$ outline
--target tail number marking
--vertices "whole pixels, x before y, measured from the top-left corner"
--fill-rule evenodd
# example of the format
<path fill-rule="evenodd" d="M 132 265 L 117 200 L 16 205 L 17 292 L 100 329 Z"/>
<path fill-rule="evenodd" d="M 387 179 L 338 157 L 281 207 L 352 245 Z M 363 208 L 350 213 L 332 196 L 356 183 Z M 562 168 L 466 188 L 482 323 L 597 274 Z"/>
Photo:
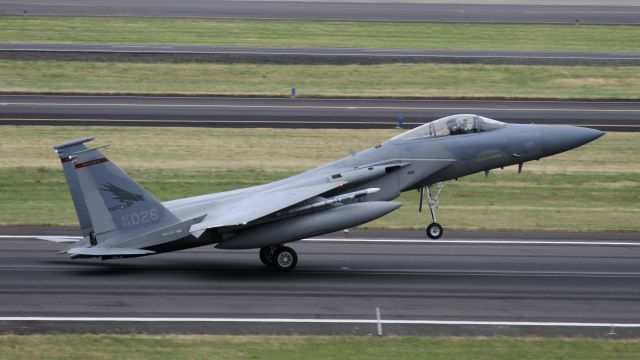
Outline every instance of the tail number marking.
<path fill-rule="evenodd" d="M 157 208 L 152 208 L 148 210 L 144 210 L 123 215 L 122 218 L 122 227 L 128 227 L 135 226 L 155 221 L 159 219 L 158 211 Z"/>

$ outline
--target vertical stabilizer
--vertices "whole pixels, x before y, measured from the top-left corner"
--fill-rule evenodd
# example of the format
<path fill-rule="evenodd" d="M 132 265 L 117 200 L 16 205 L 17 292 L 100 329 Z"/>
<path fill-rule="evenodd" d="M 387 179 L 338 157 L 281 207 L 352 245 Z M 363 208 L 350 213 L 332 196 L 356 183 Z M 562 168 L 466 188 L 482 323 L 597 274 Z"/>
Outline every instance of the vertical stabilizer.
<path fill-rule="evenodd" d="M 122 239 L 146 233 L 165 226 L 178 223 L 178 219 L 149 193 L 118 167 L 110 161 L 96 148 L 79 151 L 71 155 L 81 192 L 84 197 L 89 216 L 95 233 L 94 242 L 100 243 L 113 239 Z"/>
<path fill-rule="evenodd" d="M 89 237 L 93 230 L 86 204 L 79 185 L 78 180 L 70 154 L 88 149 L 84 144 L 95 139 L 92 137 L 86 137 L 74 140 L 53 146 L 62 164 L 63 170 L 72 199 L 81 229 L 82 236 L 86 238 Z"/>

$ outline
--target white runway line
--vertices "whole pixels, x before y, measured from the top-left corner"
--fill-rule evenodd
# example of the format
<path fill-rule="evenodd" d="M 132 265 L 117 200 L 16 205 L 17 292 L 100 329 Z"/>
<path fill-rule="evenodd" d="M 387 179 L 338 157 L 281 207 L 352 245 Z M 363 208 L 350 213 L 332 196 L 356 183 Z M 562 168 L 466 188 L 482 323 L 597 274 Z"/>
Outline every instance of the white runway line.
<path fill-rule="evenodd" d="M 314 238 L 312 239 L 304 239 L 300 241 L 313 242 L 349 242 L 372 243 L 411 243 L 434 244 L 477 244 L 500 245 L 504 244 L 513 245 L 558 245 L 581 246 L 640 246 L 640 242 L 581 241 L 568 241 L 560 240 L 556 241 L 548 240 L 472 240 L 452 239 L 448 240 L 414 239 L 362 239 L 356 238 L 352 239 L 344 238 Z"/>
<path fill-rule="evenodd" d="M 584 278 L 636 278 L 640 277 L 640 273 L 636 272 L 571 272 L 563 271 L 559 272 L 547 271 L 505 271 L 483 270 L 479 271 L 463 270 L 437 269 L 387 269 L 383 270 L 377 269 L 362 269 L 355 268 L 347 270 L 338 270 L 354 275 L 362 274 L 365 275 L 401 275 L 406 276 L 417 275 L 440 276 L 470 276 L 493 277 L 568 277 L 573 278 L 577 277 Z M 304 272 L 329 273 L 328 271 L 320 270 L 314 271 L 313 270 Z"/>
<path fill-rule="evenodd" d="M 298 273 L 315 274 L 326 274 L 347 273 L 350 275 L 379 275 L 426 276 L 470 276 L 493 277 L 565 277 L 574 278 L 578 277 L 583 278 L 640 278 L 640 273 L 636 272 L 569 272 L 565 271 L 561 272 L 543 271 L 506 271 L 484 270 L 480 271 L 464 270 L 438 269 L 371 269 L 365 268 L 361 269 L 357 268 L 310 268 L 308 269 L 299 269 Z M 0 265 L 0 272 L 64 272 L 83 269 L 75 266 L 29 266 L 15 265 L 4 266 Z M 195 271 L 187 269 L 173 269 L 170 271 Z"/>
<path fill-rule="evenodd" d="M 428 244 L 445 244 L 454 245 L 458 244 L 495 245 L 552 245 L 575 246 L 623 246 L 640 247 L 640 241 L 636 242 L 604 241 L 591 241 L 539 240 L 475 240 L 453 239 L 444 240 L 418 239 L 374 239 L 352 238 L 307 238 L 299 241 L 306 242 L 323 242 L 346 243 L 383 243 L 418 244 L 430 245 Z M 48 238 L 61 237 L 63 236 L 41 235 L 0 235 L 0 239 L 25 239 Z M 83 237 L 77 236 L 64 236 L 62 237 L 73 239 L 80 239 Z"/>
<path fill-rule="evenodd" d="M 215 104 L 211 103 L 207 104 L 181 103 L 183 104 L 171 103 L 172 104 L 163 103 L 144 103 L 124 102 L 120 103 L 98 102 L 93 103 L 83 102 L 69 103 L 71 102 L 46 102 L 18 101 L 16 102 L 3 102 L 5 106 L 73 107 L 123 107 L 146 108 L 154 107 L 163 108 L 210 108 L 214 109 L 218 108 L 227 109 L 263 109 L 312 110 L 397 110 L 401 111 L 416 110 L 447 110 L 456 111 L 463 110 L 486 111 L 515 111 L 522 112 L 526 111 L 543 112 L 581 112 L 590 113 L 594 112 L 603 113 L 639 113 L 640 109 L 585 108 L 563 108 L 521 107 L 517 108 L 488 106 L 487 105 L 477 106 L 436 106 L 438 105 L 406 106 L 358 105 L 357 106 L 312 104 L 307 105 L 299 104 L 292 105 L 288 104 L 267 105 L 263 104 L 252 105 L 246 104 Z"/>
<path fill-rule="evenodd" d="M 51 235 L 0 235 L 0 239 L 9 239 L 13 238 L 18 239 L 33 239 L 44 238 L 59 237 L 63 237 L 77 239 L 82 239 L 82 237 L 80 236 L 65 236 L 61 235 L 57 236 Z"/>
<path fill-rule="evenodd" d="M 338 324 L 378 324 L 377 319 L 328 319 L 306 318 L 191 318 L 157 317 L 152 318 L 140 317 L 0 317 L 0 321 L 65 322 L 184 322 L 235 323 L 315 323 Z M 386 320 L 382 319 L 380 323 L 390 325 L 470 325 L 493 326 L 529 326 L 552 327 L 607 327 L 630 328 L 640 328 L 640 324 L 636 323 L 600 323 L 578 322 L 539 322 L 517 321 L 482 321 L 460 320 Z"/>

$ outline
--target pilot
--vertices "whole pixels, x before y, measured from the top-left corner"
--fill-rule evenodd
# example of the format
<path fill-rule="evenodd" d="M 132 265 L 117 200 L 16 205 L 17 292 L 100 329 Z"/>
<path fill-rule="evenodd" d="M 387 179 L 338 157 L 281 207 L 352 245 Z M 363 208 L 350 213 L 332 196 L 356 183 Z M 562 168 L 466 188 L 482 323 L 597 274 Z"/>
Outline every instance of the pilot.
<path fill-rule="evenodd" d="M 457 118 L 454 118 L 447 121 L 446 125 L 450 133 L 450 135 L 464 134 L 465 133 L 464 128 Z"/>

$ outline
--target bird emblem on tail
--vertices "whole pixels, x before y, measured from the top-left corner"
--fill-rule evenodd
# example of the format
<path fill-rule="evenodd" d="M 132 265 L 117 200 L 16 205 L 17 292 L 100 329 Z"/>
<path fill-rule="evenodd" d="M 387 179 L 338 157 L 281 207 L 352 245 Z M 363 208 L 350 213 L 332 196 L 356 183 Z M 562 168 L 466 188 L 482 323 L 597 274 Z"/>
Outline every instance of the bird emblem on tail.
<path fill-rule="evenodd" d="M 135 202 L 140 201 L 144 201 L 144 197 L 141 195 L 132 193 L 113 184 L 109 182 L 103 184 L 100 190 L 110 192 L 113 196 L 111 198 L 120 202 L 116 205 L 109 208 L 110 211 L 127 208 L 131 206 Z"/>

